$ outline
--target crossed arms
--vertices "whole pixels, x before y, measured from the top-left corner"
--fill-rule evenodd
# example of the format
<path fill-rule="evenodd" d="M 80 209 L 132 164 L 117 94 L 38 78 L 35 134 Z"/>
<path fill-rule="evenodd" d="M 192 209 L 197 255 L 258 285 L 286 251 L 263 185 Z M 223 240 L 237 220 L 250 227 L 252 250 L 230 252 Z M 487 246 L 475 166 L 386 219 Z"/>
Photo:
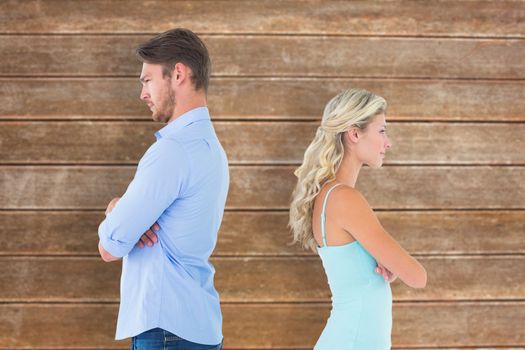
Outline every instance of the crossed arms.
<path fill-rule="evenodd" d="M 158 240 L 156 233 L 161 227 L 155 222 L 140 238 L 136 244 L 137 247 L 142 248 L 146 246 L 153 246 Z M 121 258 L 111 255 L 107 250 L 106 251 L 99 240 L 98 249 L 101 257 L 103 261 L 108 262 L 116 261 Z M 105 215 L 108 215 L 113 209 L 121 197 L 116 197 L 111 200 L 106 209 Z"/>
<path fill-rule="evenodd" d="M 118 260 L 129 253 L 136 246 L 153 245 L 157 240 L 155 233 L 159 228 L 157 221 L 165 210 L 178 198 L 185 185 L 184 179 L 188 177 L 190 169 L 184 149 L 177 142 L 170 140 L 161 140 L 151 146 L 140 161 L 133 179 L 128 186 L 122 198 L 114 198 L 108 205 L 106 212 L 106 217 L 99 226 L 98 232 L 100 240 L 98 247 L 102 259 L 107 262 Z"/>
<path fill-rule="evenodd" d="M 155 223 L 143 234 L 137 242 L 136 246 L 140 248 L 147 246 L 151 247 L 158 241 L 158 237 L 155 233 L 160 229 L 159 223 Z M 386 281 L 390 283 L 394 281 L 398 277 L 382 265 L 378 263 L 375 272 L 381 275 Z M 121 258 L 112 256 L 109 252 L 105 250 L 99 240 L 98 248 L 102 259 L 106 262 L 110 262 L 119 260 Z M 106 210 L 105 215 L 109 214 L 113 209 L 119 200 L 121 198 L 117 197 L 111 200 Z"/>

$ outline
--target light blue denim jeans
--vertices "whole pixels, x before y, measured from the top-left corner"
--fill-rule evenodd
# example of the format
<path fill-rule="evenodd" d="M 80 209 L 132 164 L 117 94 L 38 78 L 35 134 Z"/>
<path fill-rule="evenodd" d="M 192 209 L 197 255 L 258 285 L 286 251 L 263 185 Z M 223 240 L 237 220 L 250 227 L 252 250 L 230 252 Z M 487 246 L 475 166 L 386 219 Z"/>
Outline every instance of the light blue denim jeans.
<path fill-rule="evenodd" d="M 140 334 L 131 338 L 131 350 L 222 350 L 222 342 L 217 345 L 207 345 L 195 343 L 185 340 L 171 333 L 160 328 L 156 328 Z"/>

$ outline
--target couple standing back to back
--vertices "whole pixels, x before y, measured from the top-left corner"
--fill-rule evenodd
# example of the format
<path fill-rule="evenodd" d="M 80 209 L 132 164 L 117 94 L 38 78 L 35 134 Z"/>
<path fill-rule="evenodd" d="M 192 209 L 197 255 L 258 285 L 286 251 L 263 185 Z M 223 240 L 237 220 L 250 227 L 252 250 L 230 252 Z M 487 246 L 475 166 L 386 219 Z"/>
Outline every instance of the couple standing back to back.
<path fill-rule="evenodd" d="M 150 108 L 153 120 L 167 125 L 155 133 L 156 139 L 140 160 L 134 177 L 122 197 L 112 199 L 106 210 L 106 217 L 99 227 L 99 253 L 105 262 L 123 259 L 116 339 L 131 338 L 132 350 L 181 349 L 222 349 L 222 319 L 219 296 L 214 286 L 214 268 L 209 259 L 215 247 L 227 197 L 229 182 L 228 161 L 212 125 L 206 101 L 211 65 L 206 45 L 190 30 L 178 28 L 160 34 L 136 48 L 137 57 L 143 64 L 140 80 L 142 87 L 140 97 Z M 385 121 L 386 103 L 383 98 L 361 89 L 350 89 L 340 93 L 327 104 L 321 124 L 313 141 L 306 151 L 303 163 L 295 173 L 298 179 L 291 203 L 290 222 L 295 241 L 316 251 L 321 257 L 330 286 L 333 303 L 332 312 L 315 348 L 321 350 L 351 349 L 368 350 L 390 349 L 391 317 L 391 292 L 389 283 L 397 277 L 410 286 L 421 289 L 426 283 L 426 271 L 381 226 L 365 199 L 354 187 L 362 164 L 375 168 L 380 167 L 386 150 L 390 147 Z"/>

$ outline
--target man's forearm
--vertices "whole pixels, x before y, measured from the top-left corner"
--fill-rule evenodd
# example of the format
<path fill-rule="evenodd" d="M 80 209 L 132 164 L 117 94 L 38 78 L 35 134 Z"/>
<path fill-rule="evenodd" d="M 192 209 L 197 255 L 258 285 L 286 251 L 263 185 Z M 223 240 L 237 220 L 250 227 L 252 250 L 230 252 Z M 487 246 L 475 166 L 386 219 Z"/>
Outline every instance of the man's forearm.
<path fill-rule="evenodd" d="M 108 262 L 110 262 L 120 260 L 120 259 L 121 258 L 112 256 L 110 253 L 105 250 L 100 241 L 99 240 L 98 248 L 100 255 L 103 261 Z"/>

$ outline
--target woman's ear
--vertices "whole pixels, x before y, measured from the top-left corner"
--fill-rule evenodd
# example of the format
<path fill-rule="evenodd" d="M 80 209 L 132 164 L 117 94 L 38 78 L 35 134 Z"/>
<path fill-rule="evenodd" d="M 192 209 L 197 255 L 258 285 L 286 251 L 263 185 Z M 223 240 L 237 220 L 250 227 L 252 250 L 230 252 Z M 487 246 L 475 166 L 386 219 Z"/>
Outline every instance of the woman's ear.
<path fill-rule="evenodd" d="M 346 140 L 352 144 L 357 143 L 361 135 L 360 134 L 359 129 L 354 127 L 350 129 L 344 133 L 344 138 L 345 136 Z"/>

